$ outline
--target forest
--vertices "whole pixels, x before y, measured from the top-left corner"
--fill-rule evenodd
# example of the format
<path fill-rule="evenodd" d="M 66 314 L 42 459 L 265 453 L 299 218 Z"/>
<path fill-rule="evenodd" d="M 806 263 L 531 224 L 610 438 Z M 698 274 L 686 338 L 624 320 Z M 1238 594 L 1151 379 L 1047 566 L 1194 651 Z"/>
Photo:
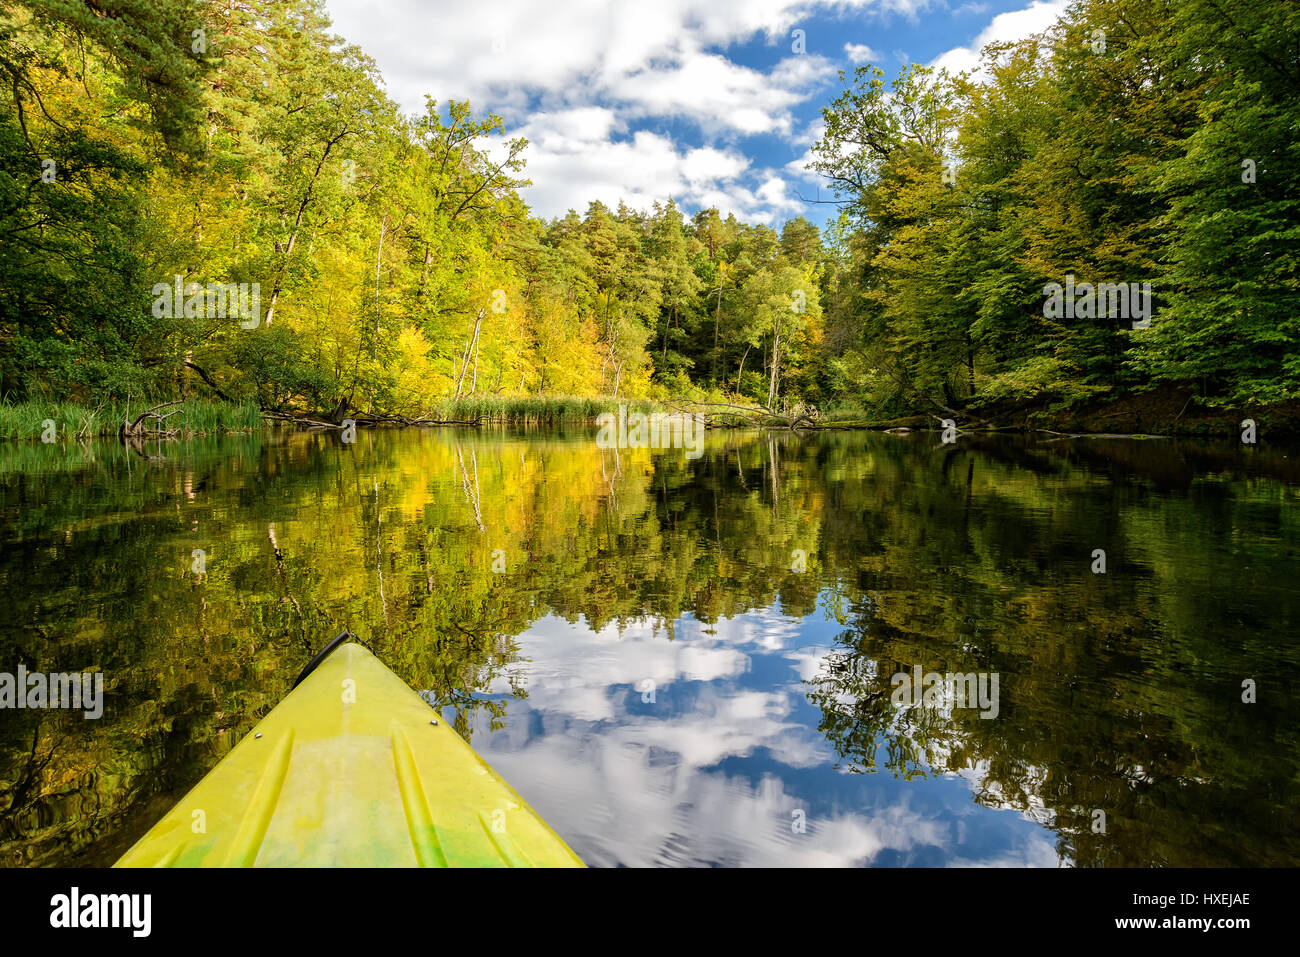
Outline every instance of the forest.
<path fill-rule="evenodd" d="M 837 196 L 821 226 L 802 216 L 776 226 L 742 222 L 715 209 L 683 210 L 668 196 L 647 211 L 594 203 L 547 222 L 525 204 L 528 146 L 494 113 L 429 92 L 423 115 L 405 115 L 387 95 L 375 62 L 333 34 L 321 0 L 9 0 L 0 4 L 0 65 L 6 78 L 0 124 L 0 388 L 4 402 L 96 403 L 202 397 L 282 413 L 427 415 L 441 403 L 476 397 L 574 396 L 737 403 L 773 409 L 807 407 L 867 420 L 955 412 L 986 422 L 1027 410 L 1076 410 L 1151 399 L 1174 409 L 1294 410 L 1300 398 L 1300 256 L 1300 7 L 1233 0 L 1082 0 L 1044 35 L 986 48 L 980 77 L 911 64 L 892 79 L 870 64 L 842 76 L 811 163 Z M 1061 310 L 1047 307 L 1051 288 L 1142 287 L 1149 321 L 1132 322 L 1110 302 Z"/>

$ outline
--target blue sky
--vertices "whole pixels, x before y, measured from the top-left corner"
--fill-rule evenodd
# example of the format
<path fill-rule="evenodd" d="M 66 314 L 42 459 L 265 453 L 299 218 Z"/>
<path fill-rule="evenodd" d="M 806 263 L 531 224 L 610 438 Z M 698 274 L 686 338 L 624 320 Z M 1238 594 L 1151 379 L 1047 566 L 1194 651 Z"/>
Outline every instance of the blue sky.
<path fill-rule="evenodd" d="M 528 137 L 528 175 L 534 182 L 523 194 L 537 215 L 550 218 L 573 208 L 582 213 L 591 199 L 646 209 L 671 197 L 689 214 L 707 205 L 775 226 L 796 215 L 823 222 L 830 208 L 805 202 L 830 196 L 817 177 L 804 171 L 808 149 L 820 134 L 820 109 L 842 89 L 837 75 L 868 61 L 892 77 L 907 61 L 974 69 L 979 48 L 989 41 L 1017 39 L 1046 28 L 1064 10 L 1065 0 L 589 0 L 326 0 L 337 32 L 376 59 L 392 97 L 408 112 L 423 111 L 424 97 L 469 99 L 476 111 L 502 114 L 509 134 Z"/>

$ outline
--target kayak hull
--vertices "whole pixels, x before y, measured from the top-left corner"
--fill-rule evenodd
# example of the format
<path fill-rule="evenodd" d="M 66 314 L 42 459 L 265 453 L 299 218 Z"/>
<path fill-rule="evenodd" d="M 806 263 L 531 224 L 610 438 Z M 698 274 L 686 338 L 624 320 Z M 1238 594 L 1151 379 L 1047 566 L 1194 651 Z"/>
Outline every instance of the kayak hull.
<path fill-rule="evenodd" d="M 349 643 L 339 646 L 184 798 L 116 863 L 121 867 L 421 867 L 584 866 L 561 838 L 411 689 L 361 644 Z"/>

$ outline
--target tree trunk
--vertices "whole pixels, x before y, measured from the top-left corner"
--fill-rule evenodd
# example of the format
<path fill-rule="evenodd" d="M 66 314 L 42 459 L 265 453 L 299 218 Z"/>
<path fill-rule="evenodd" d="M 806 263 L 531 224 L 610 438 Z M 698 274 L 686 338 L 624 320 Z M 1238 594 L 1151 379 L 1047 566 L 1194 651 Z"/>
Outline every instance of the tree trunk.
<path fill-rule="evenodd" d="M 724 279 L 720 273 L 717 305 L 715 309 L 714 338 L 713 336 L 713 367 L 712 378 L 715 383 L 717 381 L 718 365 L 719 356 L 718 351 L 720 316 L 720 310 L 722 298 Z"/>
<path fill-rule="evenodd" d="M 479 336 L 477 328 L 474 339 L 474 351 L 473 370 L 470 390 L 468 394 L 472 395 L 476 392 L 477 375 L 479 355 Z"/>
<path fill-rule="evenodd" d="M 381 221 L 381 229 L 378 242 L 376 264 L 375 295 L 376 327 L 376 359 L 377 357 L 377 344 L 380 333 L 380 286 L 382 255 L 382 249 L 386 227 L 386 214 Z"/>
<path fill-rule="evenodd" d="M 486 310 L 480 308 L 477 313 L 471 335 L 467 341 L 466 351 L 462 359 L 461 366 L 457 381 L 456 397 L 457 401 L 462 395 L 464 379 L 469 369 L 470 351 L 476 350 L 480 326 Z"/>
<path fill-rule="evenodd" d="M 425 294 L 432 257 L 432 246 L 426 243 L 421 280 L 417 295 L 418 300 L 423 300 Z"/>
<path fill-rule="evenodd" d="M 769 394 L 767 406 L 769 410 L 773 410 L 778 386 L 779 348 L 780 323 L 778 323 L 774 331 L 772 349 Z"/>
<path fill-rule="evenodd" d="M 333 147 L 348 131 L 345 129 L 327 143 L 297 210 L 293 227 L 274 281 L 270 303 L 266 316 L 265 325 L 271 325 L 287 268 L 302 222 L 306 209 L 310 203 L 316 182 Z"/>

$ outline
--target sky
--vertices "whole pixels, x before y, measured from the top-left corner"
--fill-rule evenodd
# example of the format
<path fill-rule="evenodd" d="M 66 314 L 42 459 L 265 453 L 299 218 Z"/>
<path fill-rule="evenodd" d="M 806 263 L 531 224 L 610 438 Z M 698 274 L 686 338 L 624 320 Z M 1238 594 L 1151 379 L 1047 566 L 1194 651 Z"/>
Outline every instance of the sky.
<path fill-rule="evenodd" d="M 748 222 L 777 226 L 798 215 L 822 223 L 834 212 L 824 180 L 804 168 L 821 130 L 821 111 L 844 87 L 838 76 L 868 62 L 892 78 L 909 61 L 974 71 L 980 48 L 989 41 L 1018 39 L 1046 28 L 1064 11 L 1066 0 L 518 0 L 326 0 L 336 32 L 371 56 L 380 67 L 389 95 L 408 113 L 424 112 L 426 94 L 440 101 L 468 99 L 476 114 L 494 112 L 503 117 L 508 135 L 528 138 L 526 176 L 534 183 L 521 191 L 535 214 L 547 219 L 586 209 L 591 200 L 643 209 L 672 198 L 688 215 L 711 205 Z"/>

